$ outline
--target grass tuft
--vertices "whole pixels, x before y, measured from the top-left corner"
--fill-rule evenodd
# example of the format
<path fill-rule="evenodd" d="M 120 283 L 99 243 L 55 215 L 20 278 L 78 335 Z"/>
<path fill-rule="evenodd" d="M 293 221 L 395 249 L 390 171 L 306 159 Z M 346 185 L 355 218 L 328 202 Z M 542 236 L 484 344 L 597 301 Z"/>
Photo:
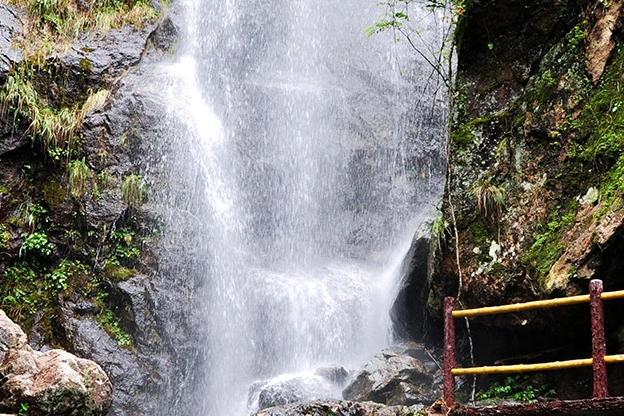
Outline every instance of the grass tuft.
<path fill-rule="evenodd" d="M 476 198 L 478 208 L 482 216 L 489 221 L 498 222 L 501 218 L 505 202 L 505 192 L 503 188 L 492 184 L 491 179 L 487 178 L 478 183 L 474 188 L 473 192 Z"/>

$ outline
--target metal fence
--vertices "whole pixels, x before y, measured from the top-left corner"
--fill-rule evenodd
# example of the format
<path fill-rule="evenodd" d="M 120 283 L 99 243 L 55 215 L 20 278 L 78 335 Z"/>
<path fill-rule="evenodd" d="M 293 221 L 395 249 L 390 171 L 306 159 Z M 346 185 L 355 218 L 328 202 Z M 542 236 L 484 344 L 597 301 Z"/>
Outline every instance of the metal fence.
<path fill-rule="evenodd" d="M 603 292 L 603 281 L 594 279 L 590 283 L 590 293 L 586 295 L 505 305 L 463 310 L 455 310 L 456 300 L 451 297 L 445 298 L 444 307 L 444 401 L 449 408 L 455 404 L 455 376 L 520 373 L 557 370 L 589 366 L 593 367 L 593 398 L 608 398 L 608 389 L 606 365 L 614 363 L 624 363 L 624 354 L 607 356 L 604 323 L 603 301 L 619 299 L 624 299 L 624 291 Z M 455 330 L 455 318 L 469 318 L 542 309 L 547 309 L 585 303 L 590 303 L 592 342 L 592 358 L 532 364 L 524 364 L 460 368 L 456 367 Z"/>

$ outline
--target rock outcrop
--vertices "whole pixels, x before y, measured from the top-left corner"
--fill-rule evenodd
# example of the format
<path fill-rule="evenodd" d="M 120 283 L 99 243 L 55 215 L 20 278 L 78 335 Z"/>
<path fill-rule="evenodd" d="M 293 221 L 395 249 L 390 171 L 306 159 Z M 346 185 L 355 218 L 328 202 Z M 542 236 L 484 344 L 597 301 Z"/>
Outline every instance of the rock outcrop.
<path fill-rule="evenodd" d="M 45 416 L 100 416 L 106 413 L 112 402 L 112 386 L 107 376 L 99 365 L 91 361 L 79 358 L 62 350 L 35 351 L 28 345 L 25 333 L 0 310 L 0 376 L 2 380 L 0 387 L 0 410 L 19 412 L 21 406 L 27 406 L 29 414 Z"/>
<path fill-rule="evenodd" d="M 29 12 L 4 3 L 0 7 L 0 97 L 7 90 L 6 79 L 11 76 L 16 86 L 33 91 L 33 114 L 72 114 L 79 123 L 72 132 L 71 157 L 61 141 L 51 141 L 59 145 L 47 147 L 26 113 L 18 113 L 20 107 L 5 97 L 0 113 L 0 277 L 0 306 L 29 333 L 32 346 L 60 345 L 67 351 L 98 362 L 109 376 L 114 388 L 110 416 L 156 415 L 160 408 L 168 409 L 179 398 L 194 355 L 188 344 L 190 330 L 186 324 L 188 303 L 186 297 L 195 282 L 175 282 L 168 273 L 167 265 L 157 266 L 154 253 L 159 247 L 158 215 L 147 201 L 148 175 L 146 166 L 161 166 L 160 155 L 154 155 L 152 137 L 164 136 L 158 132 L 163 123 L 162 83 L 151 92 L 148 80 L 157 78 L 156 70 L 176 44 L 177 28 L 171 17 L 160 17 L 152 11 L 143 9 L 146 19 L 140 24 L 129 24 L 104 30 L 88 30 L 72 39 L 62 38 L 68 45 L 41 54 L 41 60 L 22 71 L 21 43 L 22 27 L 37 29 Z M 72 192 L 68 172 L 72 165 L 80 167 L 84 182 L 77 192 Z M 46 241 L 43 251 L 35 249 L 26 256 L 22 247 L 30 234 Z M 131 202 L 122 187 L 132 179 L 139 197 Z M 136 4 L 147 8 L 147 2 L 115 2 L 120 8 Z M 52 288 L 52 279 L 60 279 L 60 283 Z"/>
<path fill-rule="evenodd" d="M 21 51 L 17 48 L 13 44 L 23 32 L 24 24 L 24 14 L 19 10 L 4 4 L 0 4 L 0 82 L 4 82 L 10 68 L 21 61 L 22 57 Z"/>
<path fill-rule="evenodd" d="M 343 391 L 343 396 L 346 400 L 359 401 L 369 401 L 389 405 L 402 405 L 409 406 L 419 404 L 431 404 L 438 398 L 441 392 L 441 373 L 437 364 L 422 344 L 412 343 L 404 343 L 386 349 L 372 358 L 357 374 L 354 379 Z"/>
<path fill-rule="evenodd" d="M 624 262 L 618 254 L 624 246 L 623 200 L 624 150 L 621 128 L 624 112 L 622 88 L 624 60 L 621 1 L 491 1 L 466 3 L 457 31 L 458 59 L 449 147 L 449 169 L 440 225 L 432 238 L 427 311 L 433 328 L 441 328 L 441 307 L 444 296 L 460 297 L 463 308 L 503 304 L 587 293 L 590 278 L 603 279 L 606 290 L 623 289 Z M 585 355 L 590 333 L 578 331 L 589 319 L 585 309 L 565 308 L 550 312 L 501 315 L 472 321 L 475 360 L 490 363 L 512 357 L 539 354 L 555 349 L 571 356 Z M 622 352 L 624 345 L 618 335 L 624 325 L 622 306 L 613 304 L 607 312 L 610 350 Z M 467 361 L 468 339 L 463 332 L 458 338 L 461 358 Z M 440 341 L 439 330 L 427 335 Z"/>

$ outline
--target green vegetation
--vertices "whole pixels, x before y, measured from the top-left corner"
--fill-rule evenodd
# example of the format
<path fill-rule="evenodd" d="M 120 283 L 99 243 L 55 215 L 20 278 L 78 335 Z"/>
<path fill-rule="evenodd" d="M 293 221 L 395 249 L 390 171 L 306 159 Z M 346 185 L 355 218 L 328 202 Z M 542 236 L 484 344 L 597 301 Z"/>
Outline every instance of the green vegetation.
<path fill-rule="evenodd" d="M 42 217 L 48 212 L 42 205 L 35 203 L 29 201 L 21 204 L 17 211 L 17 215 L 14 219 L 14 221 L 17 225 L 26 227 L 33 232 L 37 225 L 42 219 Z"/>
<path fill-rule="evenodd" d="M 88 9 L 81 8 L 77 2 L 72 0 L 10 0 L 14 4 L 26 8 L 32 18 L 39 37 L 43 39 L 59 39 L 73 38 L 84 31 L 93 29 L 102 31 L 128 24 L 140 27 L 141 26 L 157 17 L 156 12 L 147 0 L 132 0 L 128 1 L 116 0 L 95 0 Z"/>
<path fill-rule="evenodd" d="M 3 264 L 0 282 L 0 305 L 13 319 L 27 330 L 36 321 L 49 345 L 55 345 L 56 336 L 49 325 L 42 321 L 56 315 L 60 298 L 70 293 L 92 301 L 105 292 L 104 279 L 126 279 L 136 272 L 140 251 L 133 232 L 131 214 L 116 222 L 125 229 L 113 233 L 106 239 L 110 225 L 94 225 L 85 218 L 84 207 L 71 203 L 69 196 L 78 199 L 90 194 L 97 199 L 101 188 L 108 188 L 121 178 L 109 178 L 107 172 L 92 172 L 89 166 L 98 166 L 83 148 L 81 130 L 86 116 L 103 108 L 108 100 L 110 91 L 100 88 L 107 80 L 92 86 L 76 78 L 88 75 L 92 69 L 89 58 L 81 59 L 79 66 L 68 71 L 55 56 L 62 54 L 73 41 L 91 31 L 101 32 L 126 25 L 140 27 L 158 17 L 149 0 L 96 0 L 84 2 L 73 0 L 8 0 L 11 4 L 23 7 L 29 14 L 24 37 L 15 40 L 14 47 L 21 49 L 23 61 L 11 68 L 0 91 L 0 115 L 17 135 L 29 138 L 34 146 L 20 173 L 10 185 L 0 184 L 3 223 L 0 227 L 0 249 L 7 257 Z M 131 175 L 124 179 L 121 191 L 127 204 L 137 208 L 145 198 L 145 184 L 139 176 Z M 125 347 L 131 345 L 131 337 L 120 329 L 118 322 L 103 304 L 97 320 Z M 108 158 L 108 148 L 103 146 L 99 158 Z M 15 247 L 12 241 L 18 241 L 21 235 L 21 246 Z M 19 414 L 28 414 L 26 406 Z M 78 208 L 72 212 L 72 204 Z"/>
<path fill-rule="evenodd" d="M 55 248 L 54 244 L 49 241 L 46 233 L 40 232 L 35 232 L 24 236 L 24 241 L 20 249 L 20 256 L 27 253 L 36 253 L 46 257 L 51 255 Z"/>
<path fill-rule="evenodd" d="M 19 409 L 18 416 L 27 416 L 29 413 L 29 404 L 27 403 L 21 403 L 19 407 Z"/>
<path fill-rule="evenodd" d="M 134 262 L 140 255 L 140 249 L 134 245 L 135 239 L 134 233 L 127 229 L 115 230 L 111 235 L 111 242 L 114 244 L 112 254 L 112 258 L 116 259 L 116 260 L 128 263 Z"/>
<path fill-rule="evenodd" d="M 507 377 L 503 382 L 495 383 L 486 390 L 477 393 L 476 397 L 478 401 L 489 403 L 494 403 L 502 401 L 509 401 L 527 403 L 533 403 L 537 402 L 539 398 L 546 398 L 554 396 L 554 391 L 545 386 L 535 386 L 529 383 L 528 377 L 524 376 L 517 376 L 513 377 Z"/>
<path fill-rule="evenodd" d="M 47 104 L 34 87 L 31 79 L 33 75 L 32 71 L 23 66 L 10 74 L 4 87 L 0 91 L 0 110 L 3 116 L 13 118 L 15 128 L 25 123 L 33 140 L 40 142 L 49 157 L 55 160 L 60 160 L 63 156 L 67 157 L 76 138 L 76 130 L 82 123 L 82 113 L 79 109 L 65 108 L 57 109 Z"/>
<path fill-rule="evenodd" d="M 574 27 L 568 34 L 567 39 L 568 44 L 572 49 L 577 50 L 583 45 L 587 36 L 587 28 L 588 22 L 584 21 Z"/>
<path fill-rule="evenodd" d="M 454 127 L 450 137 L 451 141 L 457 145 L 461 150 L 473 144 L 477 141 L 477 135 L 482 128 L 501 115 L 495 113 L 495 115 L 476 118 Z"/>
<path fill-rule="evenodd" d="M 90 171 L 86 163 L 84 157 L 83 159 L 70 162 L 68 167 L 69 175 L 69 187 L 71 195 L 75 198 L 80 198 L 86 193 L 89 179 L 90 175 Z"/>
<path fill-rule="evenodd" d="M 8 248 L 9 243 L 12 237 L 11 234 L 6 225 L 2 224 L 0 224 L 0 250 Z"/>
<path fill-rule="evenodd" d="M 431 224 L 430 233 L 431 238 L 434 246 L 440 251 L 441 251 L 443 245 L 446 240 L 446 235 L 449 231 L 448 232 L 449 225 L 447 221 L 442 216 L 438 216 Z"/>
<path fill-rule="evenodd" d="M 2 298 L 0 304 L 1 308 L 5 310 L 10 317 L 19 321 L 22 321 L 34 314 L 37 310 L 39 296 L 39 290 L 36 286 L 37 280 L 37 274 L 27 264 L 22 263 L 9 267 L 5 272 L 2 288 Z"/>
<path fill-rule="evenodd" d="M 127 348 L 132 348 L 133 344 L 132 337 L 126 332 L 122 329 L 120 323 L 111 310 L 103 308 L 101 312 L 97 315 L 97 321 L 117 342 L 120 347 Z"/>
<path fill-rule="evenodd" d="M 564 251 L 563 235 L 574 225 L 579 202 L 573 201 L 563 210 L 558 209 L 552 212 L 547 222 L 539 225 L 531 247 L 524 255 L 524 259 L 536 269 L 538 276 L 541 280 L 547 275 L 552 266 Z"/>
<path fill-rule="evenodd" d="M 89 279 L 89 270 L 86 265 L 76 260 L 62 259 L 57 266 L 49 268 L 30 258 L 7 268 L 0 289 L 0 308 L 6 310 L 7 314 L 17 321 L 28 326 L 28 321 L 38 312 L 44 309 L 54 307 L 58 295 L 67 291 L 78 292 L 82 289 L 88 289 L 90 285 L 83 283 Z"/>
<path fill-rule="evenodd" d="M 57 267 L 51 272 L 45 276 L 46 288 L 51 291 L 58 293 L 67 290 L 70 281 L 75 278 L 87 275 L 89 271 L 86 265 L 78 261 L 63 259 Z"/>
<path fill-rule="evenodd" d="M 500 220 L 505 204 L 505 192 L 503 188 L 492 184 L 491 182 L 491 178 L 487 177 L 476 184 L 473 189 L 473 193 L 476 198 L 478 209 L 481 214 L 486 221 L 497 222 Z"/>
<path fill-rule="evenodd" d="M 126 177 L 123 181 L 121 191 L 122 189 L 122 196 L 125 203 L 130 207 L 135 209 L 139 207 L 144 201 L 146 194 L 146 189 L 145 184 L 141 176 L 131 174 Z"/>
<path fill-rule="evenodd" d="M 38 92 L 34 85 L 34 81 L 39 71 L 46 71 L 45 66 L 32 62 L 26 62 L 11 72 L 4 86 L 0 91 L 0 116 L 9 117 L 13 120 L 16 129 L 25 124 L 28 132 L 34 141 L 40 143 L 50 158 L 57 161 L 64 159 L 69 161 L 72 155 L 77 151 L 76 147 L 78 139 L 77 132 L 82 125 L 84 119 L 89 112 L 102 107 L 108 96 L 108 91 L 102 90 L 89 95 L 82 105 L 75 105 L 71 107 L 54 107 Z"/>
<path fill-rule="evenodd" d="M 106 258 L 104 265 L 103 272 L 106 277 L 112 280 L 125 280 L 137 273 L 133 268 L 136 264 L 140 256 L 141 252 L 140 248 L 136 244 L 136 239 L 134 233 L 128 229 L 121 229 L 113 231 L 109 240 L 110 246 L 110 251 Z"/>

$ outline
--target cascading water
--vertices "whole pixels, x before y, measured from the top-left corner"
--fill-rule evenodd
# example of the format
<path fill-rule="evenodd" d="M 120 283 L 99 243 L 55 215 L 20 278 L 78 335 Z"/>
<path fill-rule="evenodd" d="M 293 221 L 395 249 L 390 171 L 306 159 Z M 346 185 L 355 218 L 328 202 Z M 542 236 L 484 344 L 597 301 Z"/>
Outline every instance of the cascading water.
<path fill-rule="evenodd" d="M 176 63 L 168 67 L 171 131 L 179 153 L 172 156 L 177 166 L 171 180 L 176 191 L 169 204 L 192 219 L 192 226 L 171 218 L 167 226 L 192 241 L 194 262 L 179 272 L 200 277 L 194 300 L 198 306 L 195 317 L 200 352 L 192 384 L 194 415 L 235 416 L 253 411 L 258 398 L 247 394 L 254 381 L 270 379 L 281 380 L 295 374 L 312 374 L 319 366 L 337 364 L 354 369 L 389 342 L 392 333 L 389 312 L 395 293 L 400 265 L 418 225 L 431 211 L 426 202 L 440 190 L 445 96 L 435 93 L 430 74 L 406 45 L 395 45 L 390 35 L 367 39 L 363 30 L 380 15 L 376 0 L 187 0 L 182 4 L 185 26 Z M 339 397 L 341 391 L 312 378 L 311 395 Z M 423 26 L 424 32 L 436 41 L 439 28 Z"/>

